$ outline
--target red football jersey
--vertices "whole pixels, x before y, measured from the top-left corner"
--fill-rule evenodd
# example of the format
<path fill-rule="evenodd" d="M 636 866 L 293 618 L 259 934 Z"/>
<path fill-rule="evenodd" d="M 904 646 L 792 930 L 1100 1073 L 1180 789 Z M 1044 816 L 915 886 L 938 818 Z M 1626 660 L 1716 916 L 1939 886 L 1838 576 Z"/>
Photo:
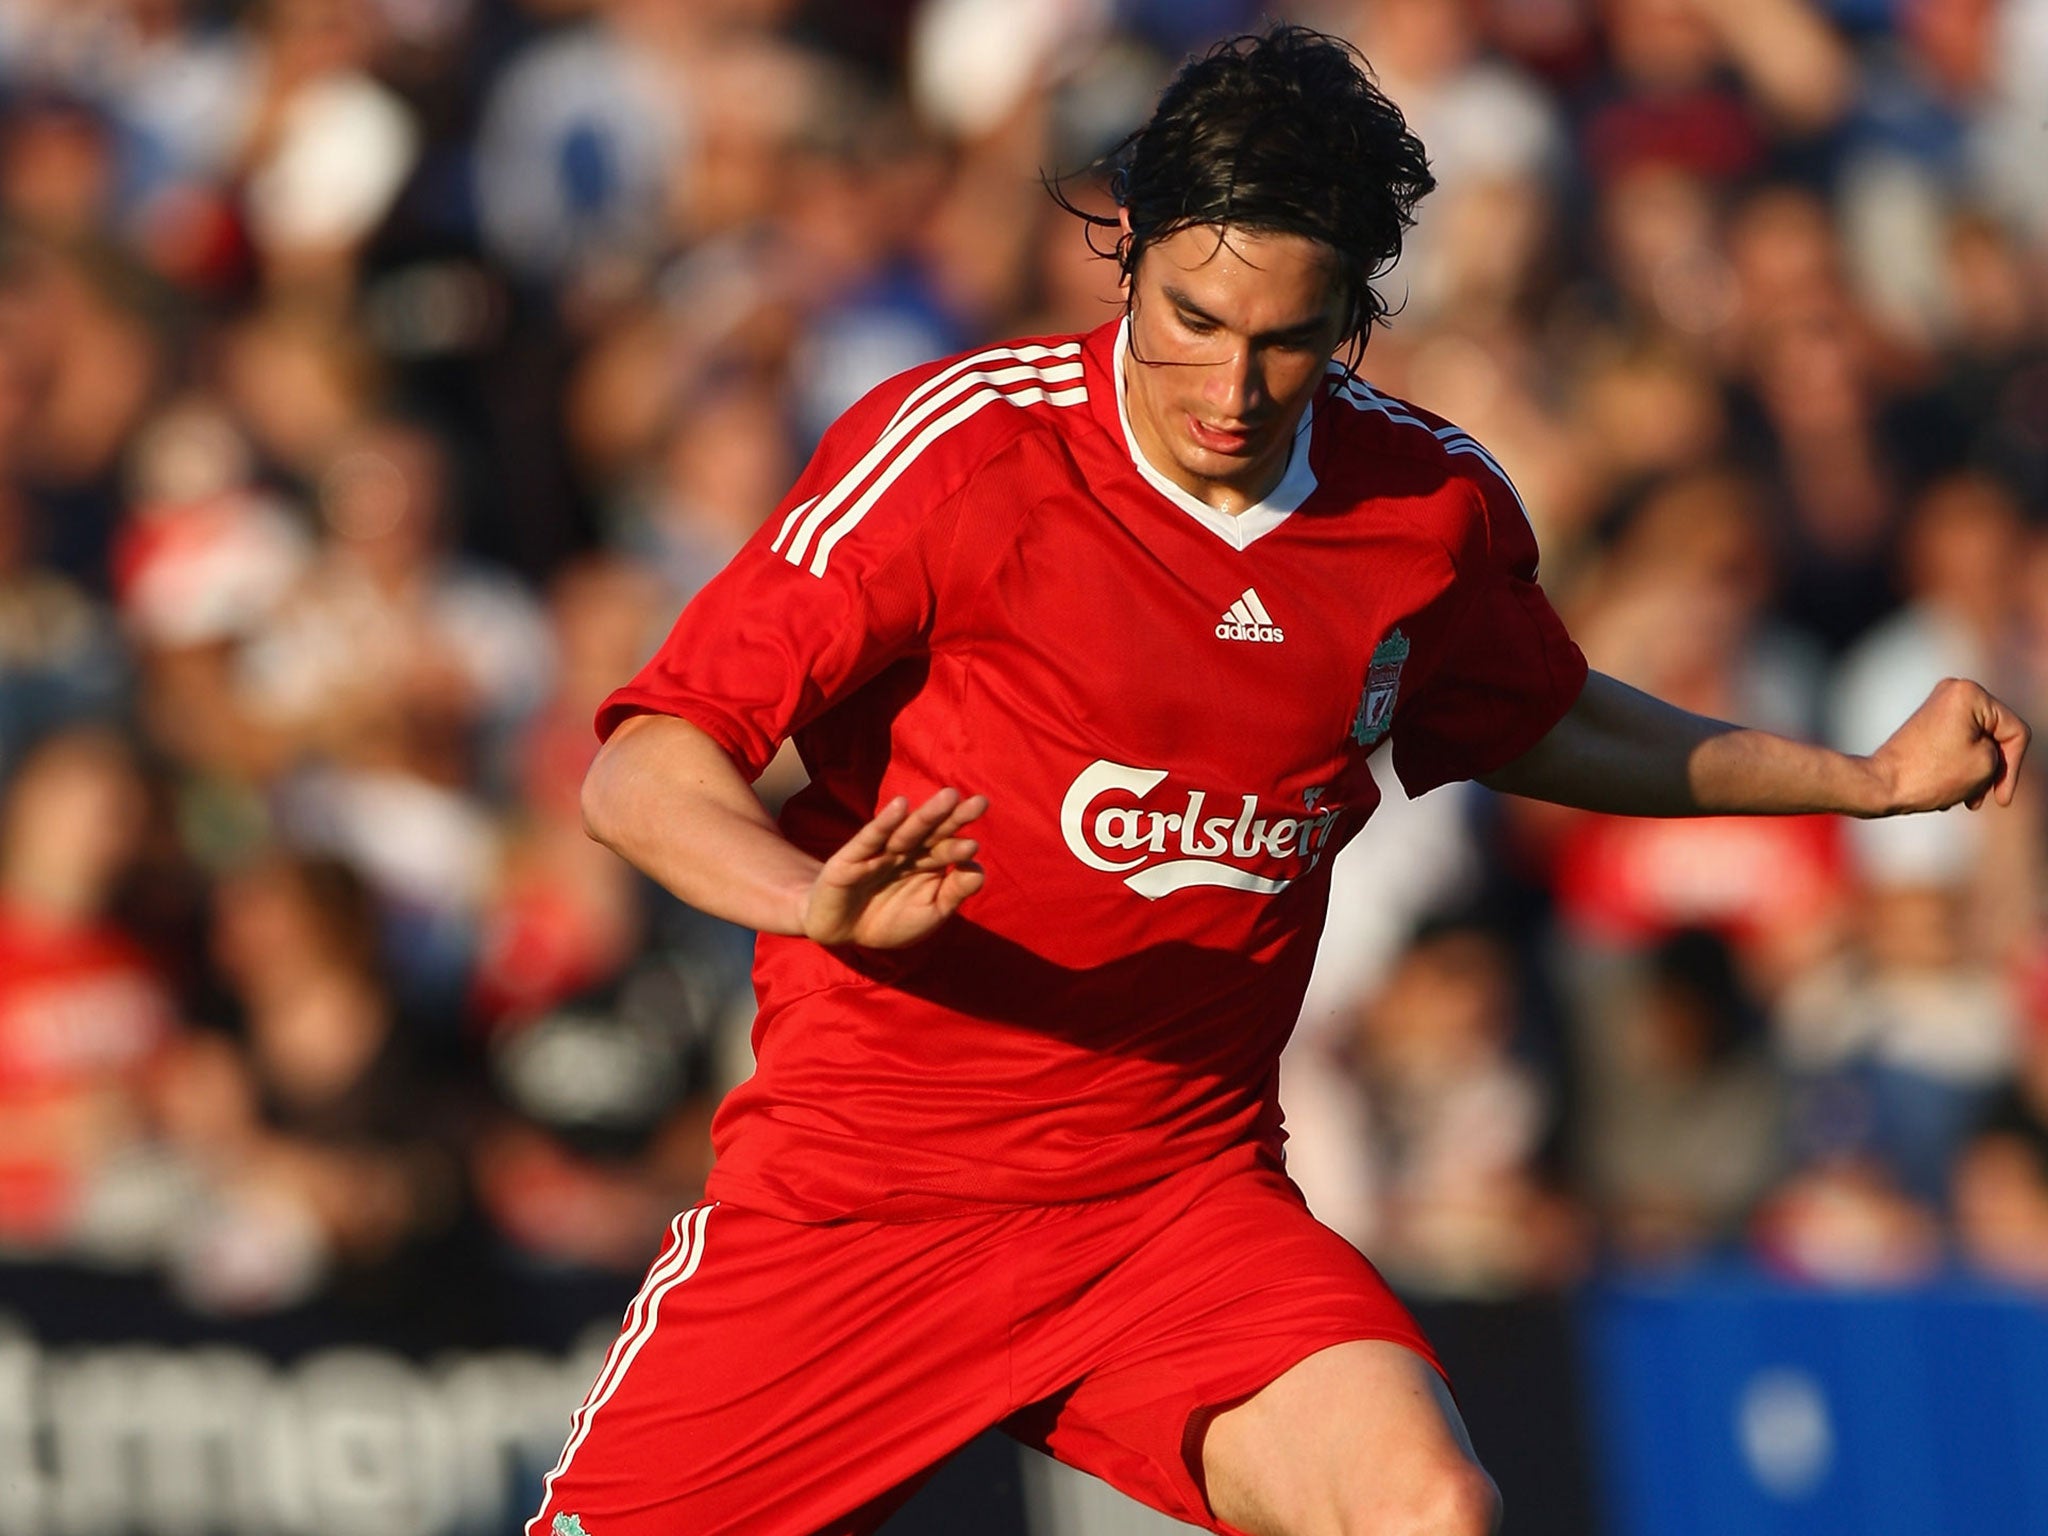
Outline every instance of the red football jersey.
<path fill-rule="evenodd" d="M 1085 337 L 1015 343 L 920 368 L 880 386 L 836 423 L 780 510 L 683 613 L 657 656 L 598 712 L 601 736 L 635 711 L 669 712 L 704 728 L 752 778 L 792 734 L 813 779 L 780 820 L 794 844 L 825 858 L 895 794 L 917 803 L 945 784 L 990 798 L 975 835 L 987 883 L 934 938 L 908 951 L 874 952 L 762 935 L 755 956 L 757 1073 L 728 1097 L 715 1121 L 714 1197 L 798 1219 L 921 1217 L 984 1203 L 1048 1203 L 1124 1192 L 1204 1160 L 1278 1154 L 1276 1066 L 1315 957 L 1331 861 L 1378 800 L 1366 759 L 1386 739 L 1410 793 L 1498 768 L 1538 740 L 1577 698 L 1586 665 L 1535 582 L 1536 543 L 1513 490 L 1483 449 L 1460 431 L 1333 369 L 1301 422 L 1284 479 L 1265 501 L 1232 518 L 1159 476 L 1135 451 L 1118 385 L 1124 331 L 1112 324 Z"/>

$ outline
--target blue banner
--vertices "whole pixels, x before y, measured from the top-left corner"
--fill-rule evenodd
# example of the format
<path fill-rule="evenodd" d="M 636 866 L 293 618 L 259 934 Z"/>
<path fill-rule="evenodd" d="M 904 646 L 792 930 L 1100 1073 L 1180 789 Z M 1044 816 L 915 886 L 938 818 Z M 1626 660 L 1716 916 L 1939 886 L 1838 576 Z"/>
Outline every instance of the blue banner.
<path fill-rule="evenodd" d="M 1977 1536 L 1987 1532 L 2048 1536 L 2048 1301 L 1961 1279 L 1909 1290 L 1848 1293 L 1787 1285 L 1748 1273 L 1719 1273 L 1677 1281 L 1609 1280 L 1588 1292 L 1582 1319 L 1600 1475 L 1611 1536 Z"/>

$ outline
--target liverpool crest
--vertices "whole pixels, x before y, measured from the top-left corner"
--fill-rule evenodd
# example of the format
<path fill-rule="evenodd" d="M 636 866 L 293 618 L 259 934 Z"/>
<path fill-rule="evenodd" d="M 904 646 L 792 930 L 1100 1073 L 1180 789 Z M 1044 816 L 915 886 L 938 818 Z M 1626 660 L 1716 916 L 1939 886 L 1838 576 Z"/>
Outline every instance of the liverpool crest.
<path fill-rule="evenodd" d="M 1398 694 L 1401 671 L 1411 649 L 1410 642 L 1397 627 L 1373 650 L 1364 689 L 1350 732 L 1350 739 L 1362 747 L 1373 746 L 1385 735 L 1391 723 Z"/>

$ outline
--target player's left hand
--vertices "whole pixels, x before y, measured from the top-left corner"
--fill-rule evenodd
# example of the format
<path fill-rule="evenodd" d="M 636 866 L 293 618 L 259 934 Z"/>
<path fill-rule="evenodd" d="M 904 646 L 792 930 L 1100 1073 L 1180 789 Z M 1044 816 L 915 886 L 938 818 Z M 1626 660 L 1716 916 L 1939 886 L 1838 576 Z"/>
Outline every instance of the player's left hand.
<path fill-rule="evenodd" d="M 1975 811 L 1989 795 L 2000 805 L 2010 805 L 2032 732 L 2020 716 L 1975 682 L 1951 678 L 1940 683 L 1916 712 L 1867 759 L 1882 788 L 1876 814 L 1885 815 L 1945 809 L 1960 803 Z"/>
<path fill-rule="evenodd" d="M 988 808 L 986 796 L 966 796 L 948 786 L 914 809 L 902 795 L 889 802 L 821 867 L 802 908 L 802 933 L 821 943 L 892 949 L 919 943 L 950 918 L 983 883 L 983 871 L 973 860 L 979 844 L 958 834 Z"/>

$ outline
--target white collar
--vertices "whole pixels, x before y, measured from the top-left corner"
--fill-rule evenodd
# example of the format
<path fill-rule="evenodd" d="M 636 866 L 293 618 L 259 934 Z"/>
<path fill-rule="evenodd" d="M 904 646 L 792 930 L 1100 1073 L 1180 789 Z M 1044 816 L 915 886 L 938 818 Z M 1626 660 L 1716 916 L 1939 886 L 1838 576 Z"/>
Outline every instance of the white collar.
<path fill-rule="evenodd" d="M 1315 490 L 1317 482 L 1309 460 L 1314 401 L 1304 408 L 1292 442 L 1288 465 L 1280 481 L 1261 501 L 1232 516 L 1209 505 L 1157 470 L 1140 448 L 1131 427 L 1126 400 L 1124 365 L 1128 353 L 1129 317 L 1119 324 L 1112 362 L 1116 404 L 1127 450 L 1138 472 L 1167 499 L 1235 549 L 1242 550 L 1282 524 Z"/>

